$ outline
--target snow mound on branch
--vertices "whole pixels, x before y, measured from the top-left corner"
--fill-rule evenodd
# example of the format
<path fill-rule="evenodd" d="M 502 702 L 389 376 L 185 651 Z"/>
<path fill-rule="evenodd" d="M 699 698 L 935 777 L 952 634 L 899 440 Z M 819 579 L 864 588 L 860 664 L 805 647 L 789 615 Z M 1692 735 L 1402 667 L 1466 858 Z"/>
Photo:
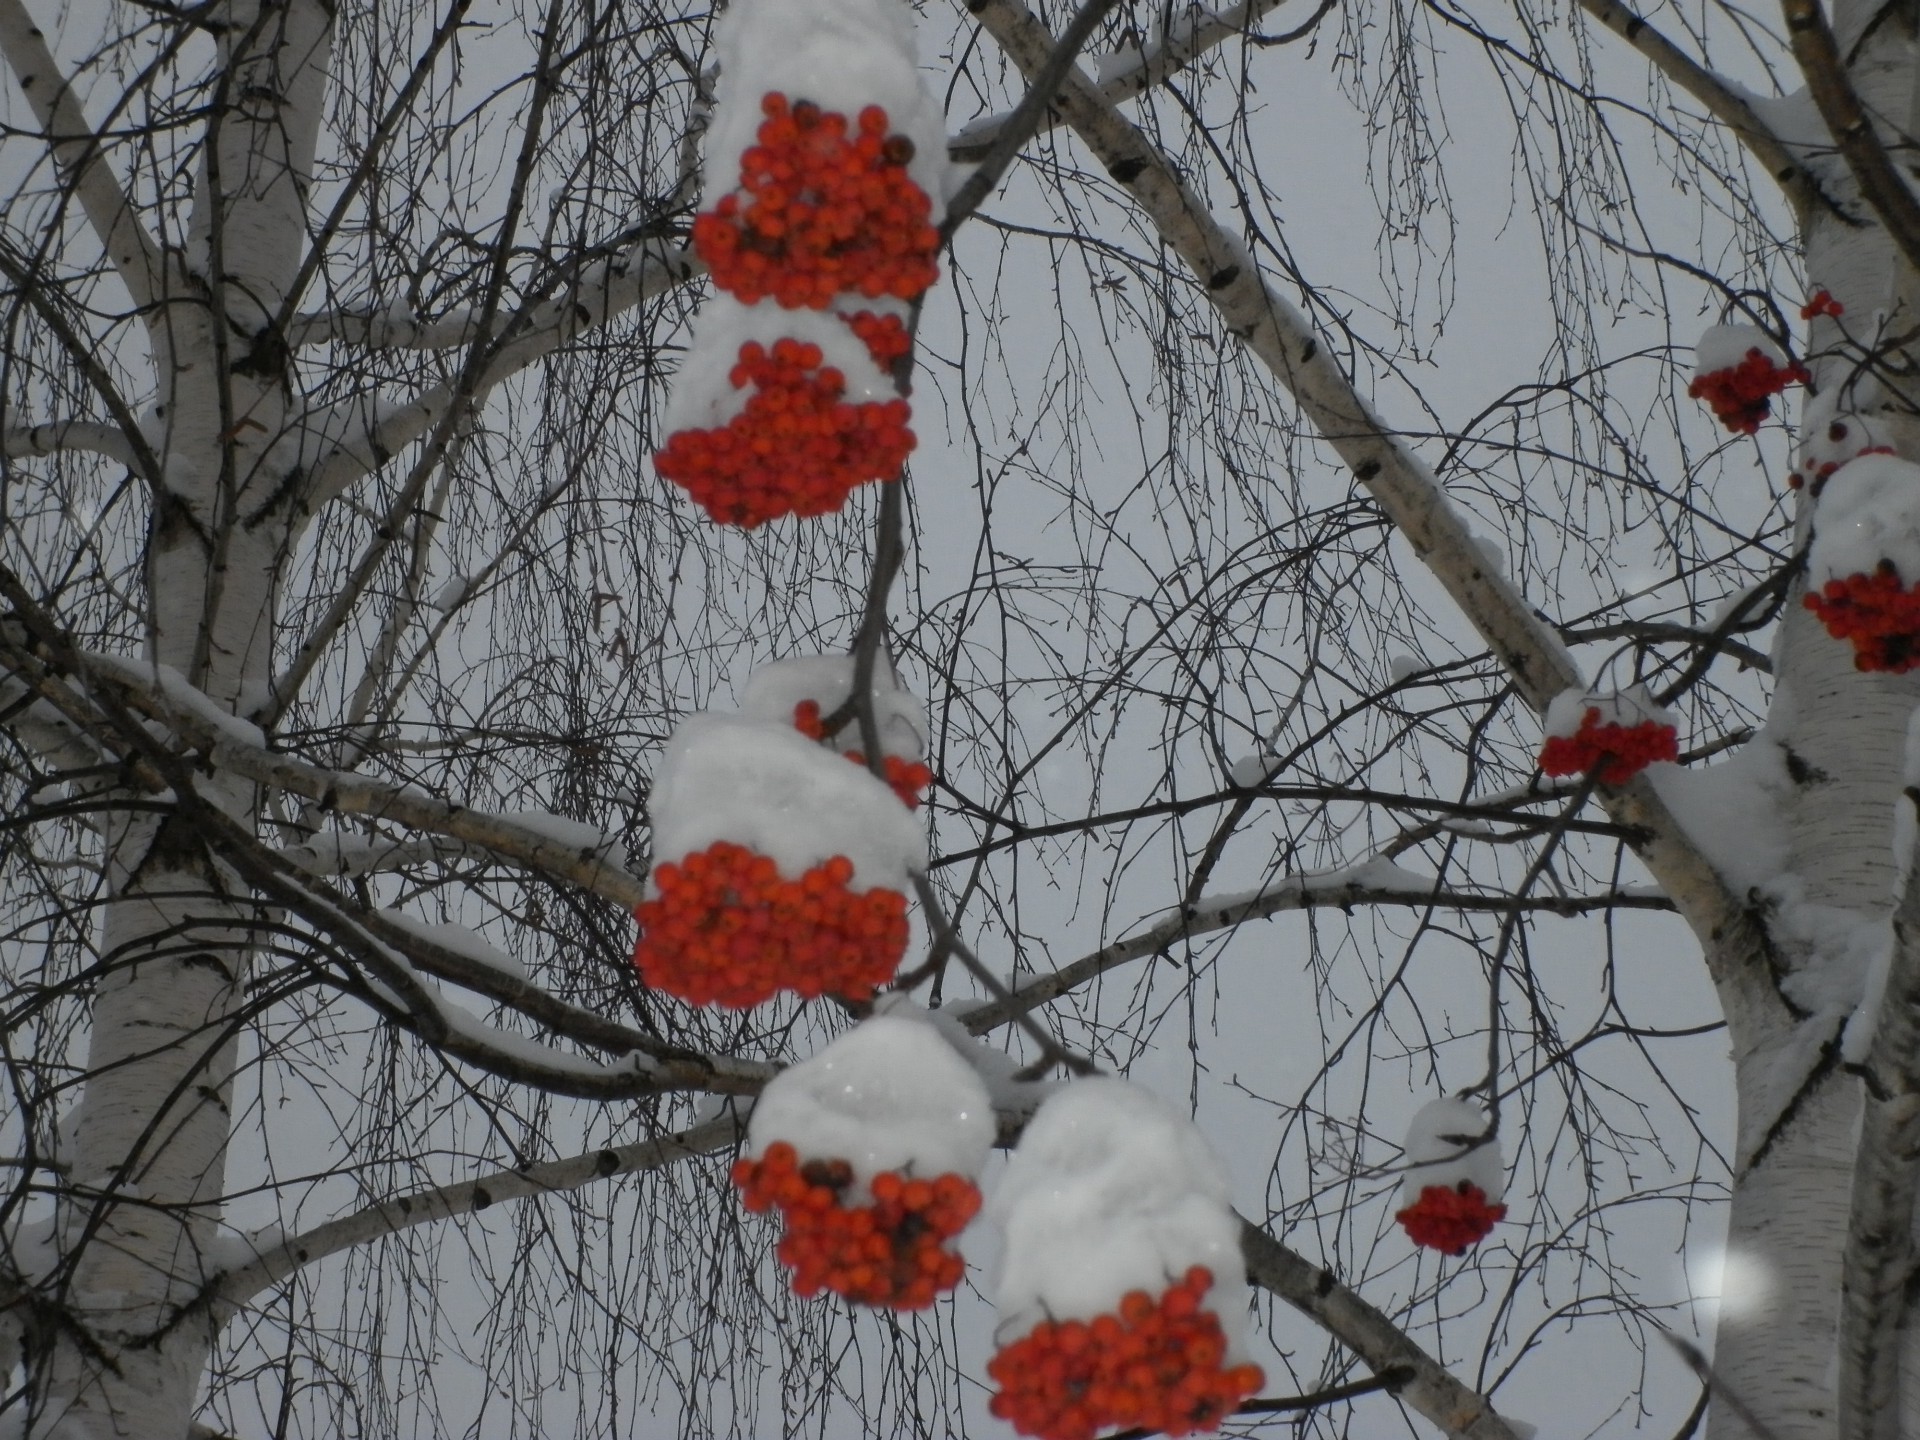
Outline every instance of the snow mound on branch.
<path fill-rule="evenodd" d="M 1696 345 L 1696 374 L 1702 375 L 1739 366 L 1751 350 L 1758 350 L 1774 367 L 1784 367 L 1787 363 L 1784 353 L 1771 337 L 1758 328 L 1744 325 L 1717 325 L 1704 331 Z"/>
<path fill-rule="evenodd" d="M 882 372 L 857 334 L 836 313 L 810 310 L 786 310 L 769 301 L 747 306 L 723 291 L 708 298 L 694 322 L 692 340 L 669 396 L 663 419 L 663 433 L 724 427 L 743 411 L 754 387 L 732 385 L 731 374 L 743 345 L 752 341 L 770 351 L 778 340 L 786 338 L 820 347 L 823 367 L 838 369 L 846 385 L 842 402 L 850 405 L 898 400 L 899 393 L 891 378 Z M 860 308 L 878 311 L 882 303 L 852 296 Z"/>
<path fill-rule="evenodd" d="M 1412 1117 L 1403 1149 L 1410 1167 L 1405 1173 L 1402 1190 L 1404 1205 L 1413 1205 L 1427 1186 L 1454 1188 L 1464 1181 L 1477 1186 L 1491 1204 L 1502 1201 L 1506 1174 L 1497 1140 L 1481 1140 L 1490 1133 L 1490 1118 L 1476 1105 L 1463 1099 L 1441 1098 L 1430 1102 Z"/>
<path fill-rule="evenodd" d="M 751 1113 L 746 1155 L 757 1160 L 775 1142 L 789 1143 L 803 1159 L 840 1159 L 852 1168 L 861 1204 L 871 1201 L 866 1186 L 876 1174 L 887 1170 L 927 1178 L 950 1173 L 972 1178 L 980 1172 L 998 1130 L 988 1092 L 975 1073 L 938 1032 L 924 1022 L 898 1014 L 876 1015 L 768 1083 Z"/>
<path fill-rule="evenodd" d="M 709 202 L 738 183 L 741 154 L 754 143 L 762 118 L 761 97 L 772 91 L 854 117 L 866 106 L 878 105 L 887 112 L 890 133 L 906 135 L 915 145 L 908 173 L 933 202 L 933 224 L 943 219 L 945 198 L 956 184 L 956 170 L 948 163 L 946 130 L 940 105 L 921 80 L 912 14 L 903 0 L 733 0 L 715 34 L 721 69 L 719 100 L 705 143 L 706 185 Z"/>
<path fill-rule="evenodd" d="M 750 717 L 792 725 L 796 705 L 808 700 L 816 702 L 823 718 L 846 702 L 855 682 L 853 657 L 816 656 L 790 658 L 761 667 L 751 675 L 740 700 L 740 712 Z M 877 663 L 872 679 L 872 700 L 883 754 L 915 762 L 924 758 L 927 746 L 927 723 L 925 709 L 919 698 L 899 685 L 883 663 Z M 858 726 L 850 724 L 834 738 L 843 753 L 861 749 Z"/>
<path fill-rule="evenodd" d="M 655 863 L 677 860 L 725 840 L 772 858 L 783 876 L 794 879 L 837 855 L 847 857 L 855 870 L 849 888 L 857 894 L 876 887 L 906 890 L 909 873 L 926 865 L 926 842 L 921 824 L 885 783 L 799 733 L 791 725 L 736 715 L 696 714 L 678 725 L 656 776 L 652 800 Z"/>
<path fill-rule="evenodd" d="M 1195 1264 L 1207 1267 L 1215 1276 L 1208 1306 L 1217 1310 L 1233 1358 L 1244 1358 L 1245 1269 L 1225 1172 L 1197 1128 L 1150 1093 L 1123 1080 L 1097 1077 L 1072 1081 L 1046 1102 L 1029 1125 L 986 1211 L 1004 1235 L 997 1286 L 1001 1342 L 1018 1337 L 1044 1319 L 1087 1321 L 1116 1309 L 1130 1290 L 1158 1296 Z"/>
<path fill-rule="evenodd" d="M 1707 859 L 1733 889 L 1742 894 L 1766 884 L 1786 870 L 1791 854 L 1781 808 L 1794 791 L 1781 744 L 1765 731 L 1724 762 L 1695 770 L 1667 764 L 1648 768 L 1648 774 L 1660 796 Z"/>
<path fill-rule="evenodd" d="M 1599 725 L 1615 724 L 1628 728 L 1646 722 L 1677 727 L 1677 716 L 1655 703 L 1643 685 L 1635 685 L 1626 690 L 1612 693 L 1594 693 L 1572 688 L 1562 691 L 1549 704 L 1544 723 L 1544 736 L 1570 738 L 1578 734 L 1590 709 L 1599 711 Z"/>
<path fill-rule="evenodd" d="M 1889 561 L 1908 585 L 1920 582 L 1920 467 L 1895 455 L 1869 454 L 1853 459 L 1830 476 L 1817 502 L 1808 583 L 1814 590 L 1833 580 L 1874 572 L 1882 560 Z"/>

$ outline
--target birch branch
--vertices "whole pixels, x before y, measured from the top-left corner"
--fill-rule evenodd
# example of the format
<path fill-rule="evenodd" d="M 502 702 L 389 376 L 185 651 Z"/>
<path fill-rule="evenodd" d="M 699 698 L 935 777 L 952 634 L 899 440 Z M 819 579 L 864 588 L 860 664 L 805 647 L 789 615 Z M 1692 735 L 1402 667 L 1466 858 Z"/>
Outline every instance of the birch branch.
<path fill-rule="evenodd" d="M 1060 90 L 1056 106 L 1088 148 L 1140 205 L 1166 244 L 1185 260 L 1233 334 L 1262 361 L 1401 532 L 1513 678 L 1519 693 L 1539 713 L 1563 690 L 1585 688 L 1585 681 L 1560 638 L 1500 573 L 1428 468 L 1355 390 L 1303 314 L 1266 284 L 1247 250 L 1217 222 L 1153 144 L 1117 111 L 1077 67 Z M 1643 774 L 1625 787 L 1598 791 L 1612 819 L 1638 832 L 1637 853 L 1701 939 L 1710 970 L 1723 992 L 1731 1023 L 1769 1027 L 1784 1022 L 1784 1007 L 1764 974 L 1768 940 L 1762 927 L 1709 863 Z M 1053 51 L 1053 38 L 1019 0 L 983 0 L 975 15 L 1025 74 L 1036 73 Z"/>
<path fill-rule="evenodd" d="M 1639 14 L 1618 0 L 1579 0 L 1583 10 L 1625 40 L 1669 80 L 1700 103 L 1731 130 L 1780 187 L 1802 229 L 1818 204 L 1827 203 L 1814 179 L 1742 95 L 1688 55 Z"/>
<path fill-rule="evenodd" d="M 527 333 L 505 345 L 477 377 L 470 397 L 476 403 L 494 386 L 538 362 L 585 332 L 603 326 L 624 312 L 704 272 L 704 268 L 691 253 L 660 239 L 645 239 L 618 257 L 602 263 L 566 296 L 540 302 L 524 313 L 524 320 L 500 325 L 503 334 L 515 323 L 523 323 Z M 454 383 L 445 383 L 366 420 L 356 402 L 304 416 L 290 428 L 303 438 L 302 449 L 314 452 L 309 468 L 309 505 L 316 510 L 438 425 L 463 397 Z"/>
<path fill-rule="evenodd" d="M 164 257 L 137 218 L 124 192 L 106 165 L 104 151 L 66 77 L 61 72 L 22 0 L 0 0 L 0 47 L 48 141 L 56 166 L 76 195 L 89 222 L 137 309 L 149 310 L 160 297 L 164 287 Z"/>
<path fill-rule="evenodd" d="M 264 1290 L 283 1281 L 303 1267 L 343 1251 L 423 1224 L 465 1216 L 501 1202 L 571 1192 L 593 1183 L 654 1170 L 676 1162 L 722 1151 L 737 1142 L 743 1131 L 743 1117 L 731 1113 L 681 1132 L 621 1147 L 611 1147 L 523 1169 L 499 1171 L 478 1180 L 429 1189 L 396 1198 L 321 1225 L 278 1244 L 215 1280 L 203 1298 L 223 1319 Z"/>
<path fill-rule="evenodd" d="M 103 455 L 133 469 L 137 465 L 136 456 L 124 433 L 116 426 L 87 421 L 70 420 L 52 422 L 0 432 L 0 453 L 7 458 L 35 458 L 63 452 L 83 451 Z"/>
<path fill-rule="evenodd" d="M 1863 195 L 1911 268 L 1920 269 L 1920 205 L 1874 131 L 1871 120 L 1854 89 L 1819 0 L 1781 0 L 1793 54 L 1807 80 L 1809 93 Z"/>
<path fill-rule="evenodd" d="M 1892 922 L 1892 951 L 1866 1060 L 1862 1120 L 1855 1158 L 1849 1227 L 1843 1255 L 1837 1393 L 1840 1440 L 1873 1440 L 1882 1433 L 1881 1418 L 1898 1413 L 1902 1341 L 1907 1331 L 1915 1270 L 1914 1208 L 1920 1192 L 1920 880 L 1910 859 Z M 1903 802 L 1920 810 L 1920 789 L 1908 786 Z"/>
<path fill-rule="evenodd" d="M 1398 1368 L 1411 1372 L 1411 1378 L 1393 1390 L 1397 1398 L 1442 1430 L 1452 1440 L 1520 1440 L 1514 1429 L 1495 1412 L 1491 1401 L 1455 1378 L 1385 1315 L 1339 1281 L 1333 1272 L 1317 1267 L 1260 1228 L 1242 1220 L 1241 1244 L 1251 1280 L 1287 1302 L 1357 1354 L 1377 1374 Z"/>
<path fill-rule="evenodd" d="M 1222 43 L 1240 37 L 1258 44 L 1264 39 L 1251 33 L 1269 13 L 1285 4 L 1287 0 L 1243 0 L 1220 11 L 1188 11 L 1178 16 L 1170 30 L 1157 44 L 1112 52 L 1093 58 L 1101 96 L 1116 105 L 1144 94 Z M 1015 112 L 1007 110 L 973 120 L 949 140 L 949 158 L 956 163 L 976 163 L 986 158 Z M 1032 131 L 1034 136 L 1045 135 L 1062 122 L 1058 112 L 1049 112 Z M 1310 24 L 1322 17 L 1330 7 L 1324 3 L 1317 8 Z M 1307 30 L 1303 28 L 1287 38 L 1297 38 Z"/>

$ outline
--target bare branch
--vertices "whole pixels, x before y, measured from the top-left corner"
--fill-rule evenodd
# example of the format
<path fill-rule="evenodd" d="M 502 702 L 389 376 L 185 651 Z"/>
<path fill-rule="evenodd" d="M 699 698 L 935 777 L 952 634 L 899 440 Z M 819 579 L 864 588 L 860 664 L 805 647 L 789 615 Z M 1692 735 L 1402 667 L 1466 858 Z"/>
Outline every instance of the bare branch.
<path fill-rule="evenodd" d="M 0 47 L 49 142 L 55 162 L 75 192 L 90 223 L 137 308 L 150 310 L 165 289 L 164 257 L 138 219 L 117 181 L 107 168 L 102 147 L 66 77 L 61 74 L 39 29 L 20 0 L 0 0 Z"/>

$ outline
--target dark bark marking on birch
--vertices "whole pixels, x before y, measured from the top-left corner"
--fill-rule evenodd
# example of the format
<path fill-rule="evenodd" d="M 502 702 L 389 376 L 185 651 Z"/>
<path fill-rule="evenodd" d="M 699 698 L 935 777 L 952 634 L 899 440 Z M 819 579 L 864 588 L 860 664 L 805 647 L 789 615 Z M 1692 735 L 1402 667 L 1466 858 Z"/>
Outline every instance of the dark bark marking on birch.
<path fill-rule="evenodd" d="M 1382 467 L 1379 461 L 1370 460 L 1355 468 L 1355 473 L 1357 478 L 1364 483 L 1372 480 L 1380 474 Z"/>
<path fill-rule="evenodd" d="M 1131 157 L 1120 161 L 1109 167 L 1108 174 L 1120 184 L 1131 184 L 1147 167 L 1146 160 L 1139 157 Z"/>

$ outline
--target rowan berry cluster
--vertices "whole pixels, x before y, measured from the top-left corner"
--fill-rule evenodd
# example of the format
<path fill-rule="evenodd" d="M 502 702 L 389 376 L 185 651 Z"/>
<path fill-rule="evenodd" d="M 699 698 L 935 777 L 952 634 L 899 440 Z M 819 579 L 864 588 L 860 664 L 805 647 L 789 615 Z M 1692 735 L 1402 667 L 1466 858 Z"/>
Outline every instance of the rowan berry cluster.
<path fill-rule="evenodd" d="M 1844 307 L 1826 288 L 1819 288 L 1801 309 L 1801 318 L 1808 320 L 1824 315 L 1838 318 L 1844 313 Z"/>
<path fill-rule="evenodd" d="M 896 315 L 860 311 L 842 317 L 866 347 L 878 367 L 884 372 L 890 372 L 893 365 L 911 351 L 913 342 L 903 321 Z"/>
<path fill-rule="evenodd" d="M 1423 1188 L 1415 1204 L 1398 1212 L 1396 1217 L 1415 1244 L 1457 1257 L 1491 1233 L 1495 1224 L 1506 1217 L 1506 1205 L 1489 1203 L 1483 1190 L 1465 1179 L 1456 1186 L 1431 1185 Z"/>
<path fill-rule="evenodd" d="M 909 809 L 917 809 L 933 780 L 933 772 L 926 765 L 889 755 L 883 757 L 884 780 Z M 819 701 L 808 699 L 799 702 L 795 708 L 793 722 L 796 729 L 811 739 L 823 742 L 827 739 Z M 864 766 L 867 762 L 863 751 L 843 752 L 849 761 Z"/>
<path fill-rule="evenodd" d="M 677 430 L 654 459 L 659 474 L 685 488 L 715 521 L 751 528 L 783 515 L 815 516 L 838 511 L 854 487 L 896 476 L 915 443 L 907 401 L 846 403 L 843 372 L 825 364 L 818 345 L 782 337 L 768 350 L 756 342 L 743 344 L 729 378 L 735 388 L 754 387 L 742 411 L 724 427 Z"/>
<path fill-rule="evenodd" d="M 1874 572 L 1830 580 L 1818 591 L 1808 591 L 1802 603 L 1819 618 L 1833 638 L 1852 641 L 1857 669 L 1864 672 L 1880 671 L 1899 674 L 1920 667 L 1920 585 L 1906 587 L 1893 563 L 1883 560 Z"/>
<path fill-rule="evenodd" d="M 1091 1440 L 1097 1431 L 1110 1427 L 1135 1427 L 1174 1436 L 1218 1428 L 1223 1418 L 1265 1383 L 1262 1371 L 1252 1364 L 1225 1366 L 1226 1344 L 1219 1318 L 1201 1304 L 1214 1279 L 1210 1270 L 1197 1265 L 1155 1301 L 1142 1290 L 1128 1293 L 1116 1314 L 1101 1315 L 1091 1322 L 1044 1320 L 1025 1336 L 999 1350 L 987 1368 L 999 1389 L 990 1402 L 991 1411 L 1023 1434 L 1053 1440 Z"/>
<path fill-rule="evenodd" d="M 1604 720 L 1600 709 L 1589 706 L 1575 734 L 1548 736 L 1541 750 L 1540 766 L 1543 773 L 1555 777 L 1589 772 L 1606 785 L 1622 785 L 1651 763 L 1678 759 L 1677 733 L 1673 725 L 1650 719 L 1627 725 Z"/>
<path fill-rule="evenodd" d="M 848 889 L 854 866 L 843 856 L 835 856 L 796 879 L 783 878 L 773 860 L 732 842 L 718 841 L 705 850 L 657 865 L 653 878 L 660 894 L 635 909 L 641 929 L 633 957 L 646 984 L 694 1003 L 748 1008 L 786 989 L 809 999 L 830 993 L 861 1002 L 893 976 L 909 938 L 904 894 L 879 887 L 857 894 Z"/>
<path fill-rule="evenodd" d="M 873 1204 L 861 1206 L 843 1203 L 855 1177 L 844 1160 L 800 1159 L 794 1147 L 783 1141 L 770 1144 L 760 1160 L 742 1159 L 733 1166 L 732 1178 L 749 1212 L 780 1211 L 785 1229 L 775 1254 L 793 1273 L 790 1283 L 795 1294 L 809 1298 L 824 1289 L 861 1304 L 904 1310 L 928 1308 L 939 1294 L 953 1289 L 964 1275 L 964 1260 L 945 1246 L 970 1223 L 982 1203 L 978 1189 L 961 1174 L 945 1174 L 928 1181 L 886 1170 L 870 1181 Z"/>
<path fill-rule="evenodd" d="M 1688 396 L 1705 401 L 1725 427 L 1737 433 L 1753 435 L 1771 413 L 1770 396 L 1783 392 L 1792 383 L 1809 383 L 1812 375 L 1796 360 L 1782 367 L 1758 346 L 1749 348 L 1740 364 L 1699 374 L 1689 386 Z"/>
<path fill-rule="evenodd" d="M 763 97 L 758 143 L 742 153 L 740 186 L 695 220 L 691 240 L 718 285 L 750 304 L 770 296 L 785 308 L 826 309 L 841 292 L 914 299 L 935 281 L 939 234 L 931 222 L 931 200 L 907 173 L 915 149 L 907 136 L 888 133 L 889 119 L 882 107 L 866 106 L 851 127 L 846 115 L 772 91 Z"/>

